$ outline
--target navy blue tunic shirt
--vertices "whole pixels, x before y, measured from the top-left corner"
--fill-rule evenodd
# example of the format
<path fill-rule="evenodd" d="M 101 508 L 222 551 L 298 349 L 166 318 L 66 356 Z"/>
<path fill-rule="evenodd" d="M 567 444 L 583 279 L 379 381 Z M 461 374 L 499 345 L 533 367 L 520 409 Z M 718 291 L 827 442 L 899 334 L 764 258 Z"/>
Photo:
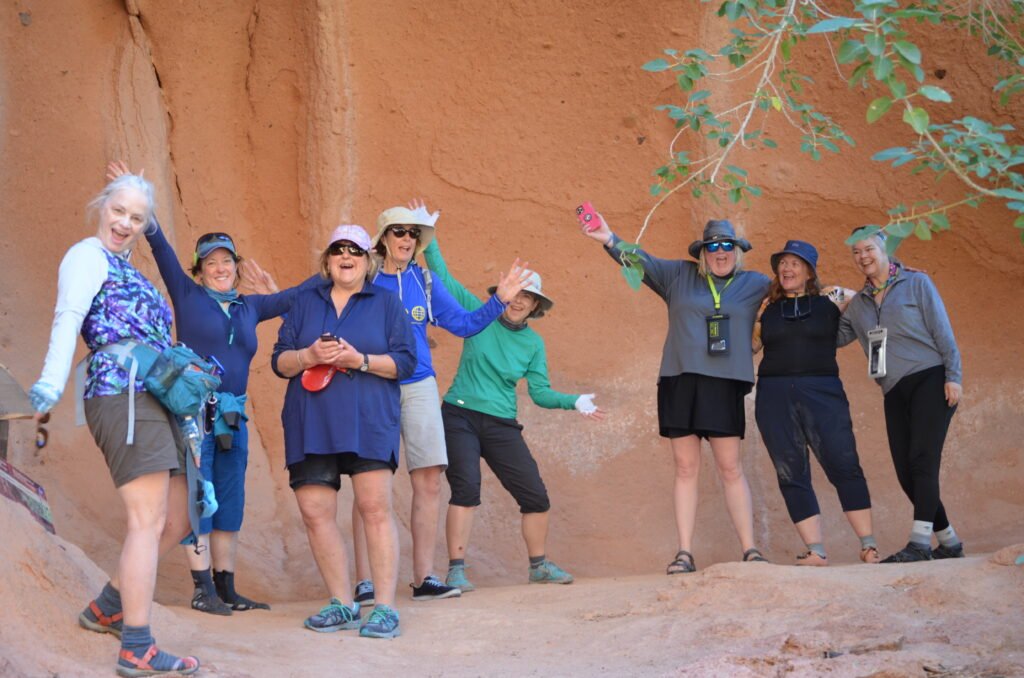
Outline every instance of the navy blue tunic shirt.
<path fill-rule="evenodd" d="M 341 338 L 361 353 L 390 355 L 397 367 L 397 380 L 351 369 L 347 375 L 337 373 L 326 388 L 318 392 L 308 392 L 301 384 L 301 373 L 289 379 L 282 415 L 285 440 L 285 458 L 288 465 L 299 462 L 311 454 L 354 453 L 362 458 L 398 463 L 400 424 L 400 381 L 409 378 L 417 367 L 413 332 L 402 303 L 396 294 L 367 283 L 351 297 L 339 316 L 330 297 L 333 281 L 325 280 L 318 285 L 300 290 L 279 332 L 271 363 L 274 372 L 286 379 L 277 367 L 281 352 L 306 348 L 325 332 Z"/>

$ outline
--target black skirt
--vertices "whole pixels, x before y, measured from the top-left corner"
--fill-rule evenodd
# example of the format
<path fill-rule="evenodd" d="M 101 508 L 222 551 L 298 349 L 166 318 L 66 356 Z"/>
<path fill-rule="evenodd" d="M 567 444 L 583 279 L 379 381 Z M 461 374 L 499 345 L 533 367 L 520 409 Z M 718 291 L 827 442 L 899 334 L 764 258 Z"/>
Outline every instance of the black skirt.
<path fill-rule="evenodd" d="M 695 434 L 703 438 L 724 437 L 745 437 L 745 419 L 744 396 L 752 390 L 752 384 L 742 381 L 688 373 L 658 379 L 658 412 L 660 435 L 667 438 L 677 438 Z"/>

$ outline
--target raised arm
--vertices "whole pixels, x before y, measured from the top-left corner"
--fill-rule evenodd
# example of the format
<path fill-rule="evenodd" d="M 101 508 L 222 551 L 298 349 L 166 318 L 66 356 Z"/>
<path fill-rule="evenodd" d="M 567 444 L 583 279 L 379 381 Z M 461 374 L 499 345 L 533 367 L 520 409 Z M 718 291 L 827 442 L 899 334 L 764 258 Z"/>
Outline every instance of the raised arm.
<path fill-rule="evenodd" d="M 152 251 L 160 273 L 172 301 L 177 301 L 198 285 L 183 269 L 172 247 L 168 241 L 155 215 L 154 214 L 145 234 Z"/>
<path fill-rule="evenodd" d="M 640 257 L 644 271 L 643 282 L 662 298 L 666 298 L 667 292 L 675 278 L 680 274 L 683 268 L 683 262 L 676 260 L 661 259 L 653 256 L 638 248 L 633 251 Z M 612 258 L 621 265 L 624 251 L 617 245 L 623 241 L 613 233 L 603 216 L 599 215 L 600 225 L 594 231 L 588 231 L 585 227 L 581 227 L 581 232 L 584 236 L 601 243 Z"/>

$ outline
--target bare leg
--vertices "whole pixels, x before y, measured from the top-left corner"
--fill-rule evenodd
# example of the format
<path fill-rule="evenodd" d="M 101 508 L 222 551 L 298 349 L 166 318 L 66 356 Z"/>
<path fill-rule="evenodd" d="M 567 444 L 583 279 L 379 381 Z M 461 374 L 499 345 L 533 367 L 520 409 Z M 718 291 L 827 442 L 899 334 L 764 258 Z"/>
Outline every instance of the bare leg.
<path fill-rule="evenodd" d="M 796 523 L 795 526 L 804 544 L 822 543 L 823 538 L 822 533 L 820 515 L 814 515 Z"/>
<path fill-rule="evenodd" d="M 214 530 L 210 536 L 210 551 L 213 565 L 216 570 L 234 572 L 235 570 L 239 537 L 239 532 L 233 532 Z"/>
<path fill-rule="evenodd" d="M 337 492 L 331 487 L 319 485 L 304 485 L 295 490 L 295 494 L 313 555 L 331 597 L 336 598 L 346 604 L 351 604 L 351 587 L 349 578 L 347 558 L 337 522 Z"/>
<path fill-rule="evenodd" d="M 472 527 L 475 507 L 467 507 L 450 504 L 448 508 L 446 520 L 446 536 L 449 559 L 465 559 Z"/>
<path fill-rule="evenodd" d="M 410 522 L 411 526 L 413 549 L 413 580 L 417 586 L 421 585 L 424 578 L 432 573 L 437 536 L 438 518 L 440 508 L 441 470 L 440 465 L 416 469 L 409 473 L 413 492 Z"/>
<path fill-rule="evenodd" d="M 211 542 L 210 535 L 202 535 L 198 537 L 198 545 L 200 553 L 196 555 L 196 546 L 192 545 L 183 545 L 190 570 L 199 571 L 205 571 L 210 569 L 211 565 L 210 542 Z"/>
<path fill-rule="evenodd" d="M 670 439 L 675 465 L 674 494 L 674 503 L 679 549 L 690 552 L 692 548 L 692 539 L 695 527 L 698 499 L 698 485 L 700 465 L 700 439 L 694 435 Z"/>
<path fill-rule="evenodd" d="M 356 503 L 365 527 L 370 567 L 374 584 L 376 604 L 394 606 L 399 550 L 397 528 L 394 519 L 392 503 L 392 474 L 390 470 L 384 469 L 361 473 L 351 476 Z"/>
<path fill-rule="evenodd" d="M 549 511 L 541 513 L 526 513 L 522 514 L 522 532 L 527 548 L 529 557 L 537 557 L 546 554 L 546 540 L 548 532 L 549 518 Z"/>
<path fill-rule="evenodd" d="M 866 509 L 849 511 L 845 514 L 851 526 L 858 537 L 864 537 L 873 534 L 872 523 L 871 508 Z"/>
<path fill-rule="evenodd" d="M 149 622 L 159 556 L 161 538 L 167 521 L 168 499 L 170 477 L 168 472 L 162 471 L 141 476 L 117 488 L 127 512 L 127 531 L 121 554 L 116 580 L 112 577 L 112 584 L 120 590 L 124 614 L 124 624 L 128 626 L 148 626 Z"/>
<path fill-rule="evenodd" d="M 371 578 L 369 561 L 367 553 L 366 533 L 364 524 L 356 503 L 353 501 L 352 512 L 353 540 L 353 546 L 357 581 L 363 581 Z"/>
<path fill-rule="evenodd" d="M 754 548 L 752 502 L 749 486 L 745 477 L 740 457 L 740 437 L 728 437 L 710 439 L 719 474 L 722 481 L 728 510 L 743 551 Z"/>

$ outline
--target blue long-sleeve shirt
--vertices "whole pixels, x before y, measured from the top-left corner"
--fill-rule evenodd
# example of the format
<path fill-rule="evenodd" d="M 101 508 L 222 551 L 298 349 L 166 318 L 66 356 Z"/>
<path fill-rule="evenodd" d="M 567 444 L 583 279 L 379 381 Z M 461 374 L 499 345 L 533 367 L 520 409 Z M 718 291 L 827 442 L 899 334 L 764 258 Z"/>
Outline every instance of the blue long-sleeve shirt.
<path fill-rule="evenodd" d="M 417 367 L 411 377 L 402 381 L 403 384 L 414 383 L 436 375 L 432 363 L 432 357 L 427 337 L 427 326 L 429 322 L 426 297 L 426 284 L 421 266 L 411 263 L 401 274 L 401 282 L 398 274 L 378 273 L 373 282 L 377 286 L 399 294 L 411 322 L 416 347 Z M 504 312 L 505 304 L 493 294 L 484 304 L 471 311 L 464 309 L 448 290 L 443 280 L 432 275 L 430 308 L 436 325 L 461 338 L 467 338 L 480 332 Z"/>
<path fill-rule="evenodd" d="M 355 453 L 361 458 L 397 462 L 399 451 L 400 394 L 399 381 L 410 378 L 416 367 L 415 344 L 412 329 L 400 299 L 394 294 L 368 283 L 350 298 L 339 317 L 330 296 L 333 283 L 325 279 L 320 284 L 300 290 L 280 330 L 271 361 L 272 370 L 283 378 L 287 378 L 277 369 L 281 352 L 306 348 L 325 332 L 339 337 L 361 353 L 391 356 L 397 368 L 397 379 L 388 379 L 366 372 L 351 369 L 347 375 L 338 373 L 326 388 L 317 392 L 309 392 L 301 385 L 301 374 L 291 377 L 287 387 L 282 417 L 284 431 L 286 464 L 298 463 L 310 454 Z"/>
<path fill-rule="evenodd" d="M 289 310 L 298 290 L 293 288 L 271 295 L 238 295 L 236 302 L 229 304 L 227 311 L 184 271 L 161 228 L 157 225 L 154 233 L 146 235 L 161 275 L 167 288 L 175 314 L 177 338 L 198 354 L 215 357 L 225 369 L 220 391 L 241 395 L 246 392 L 251 363 L 258 346 L 256 327 L 260 322 L 280 316 Z"/>

